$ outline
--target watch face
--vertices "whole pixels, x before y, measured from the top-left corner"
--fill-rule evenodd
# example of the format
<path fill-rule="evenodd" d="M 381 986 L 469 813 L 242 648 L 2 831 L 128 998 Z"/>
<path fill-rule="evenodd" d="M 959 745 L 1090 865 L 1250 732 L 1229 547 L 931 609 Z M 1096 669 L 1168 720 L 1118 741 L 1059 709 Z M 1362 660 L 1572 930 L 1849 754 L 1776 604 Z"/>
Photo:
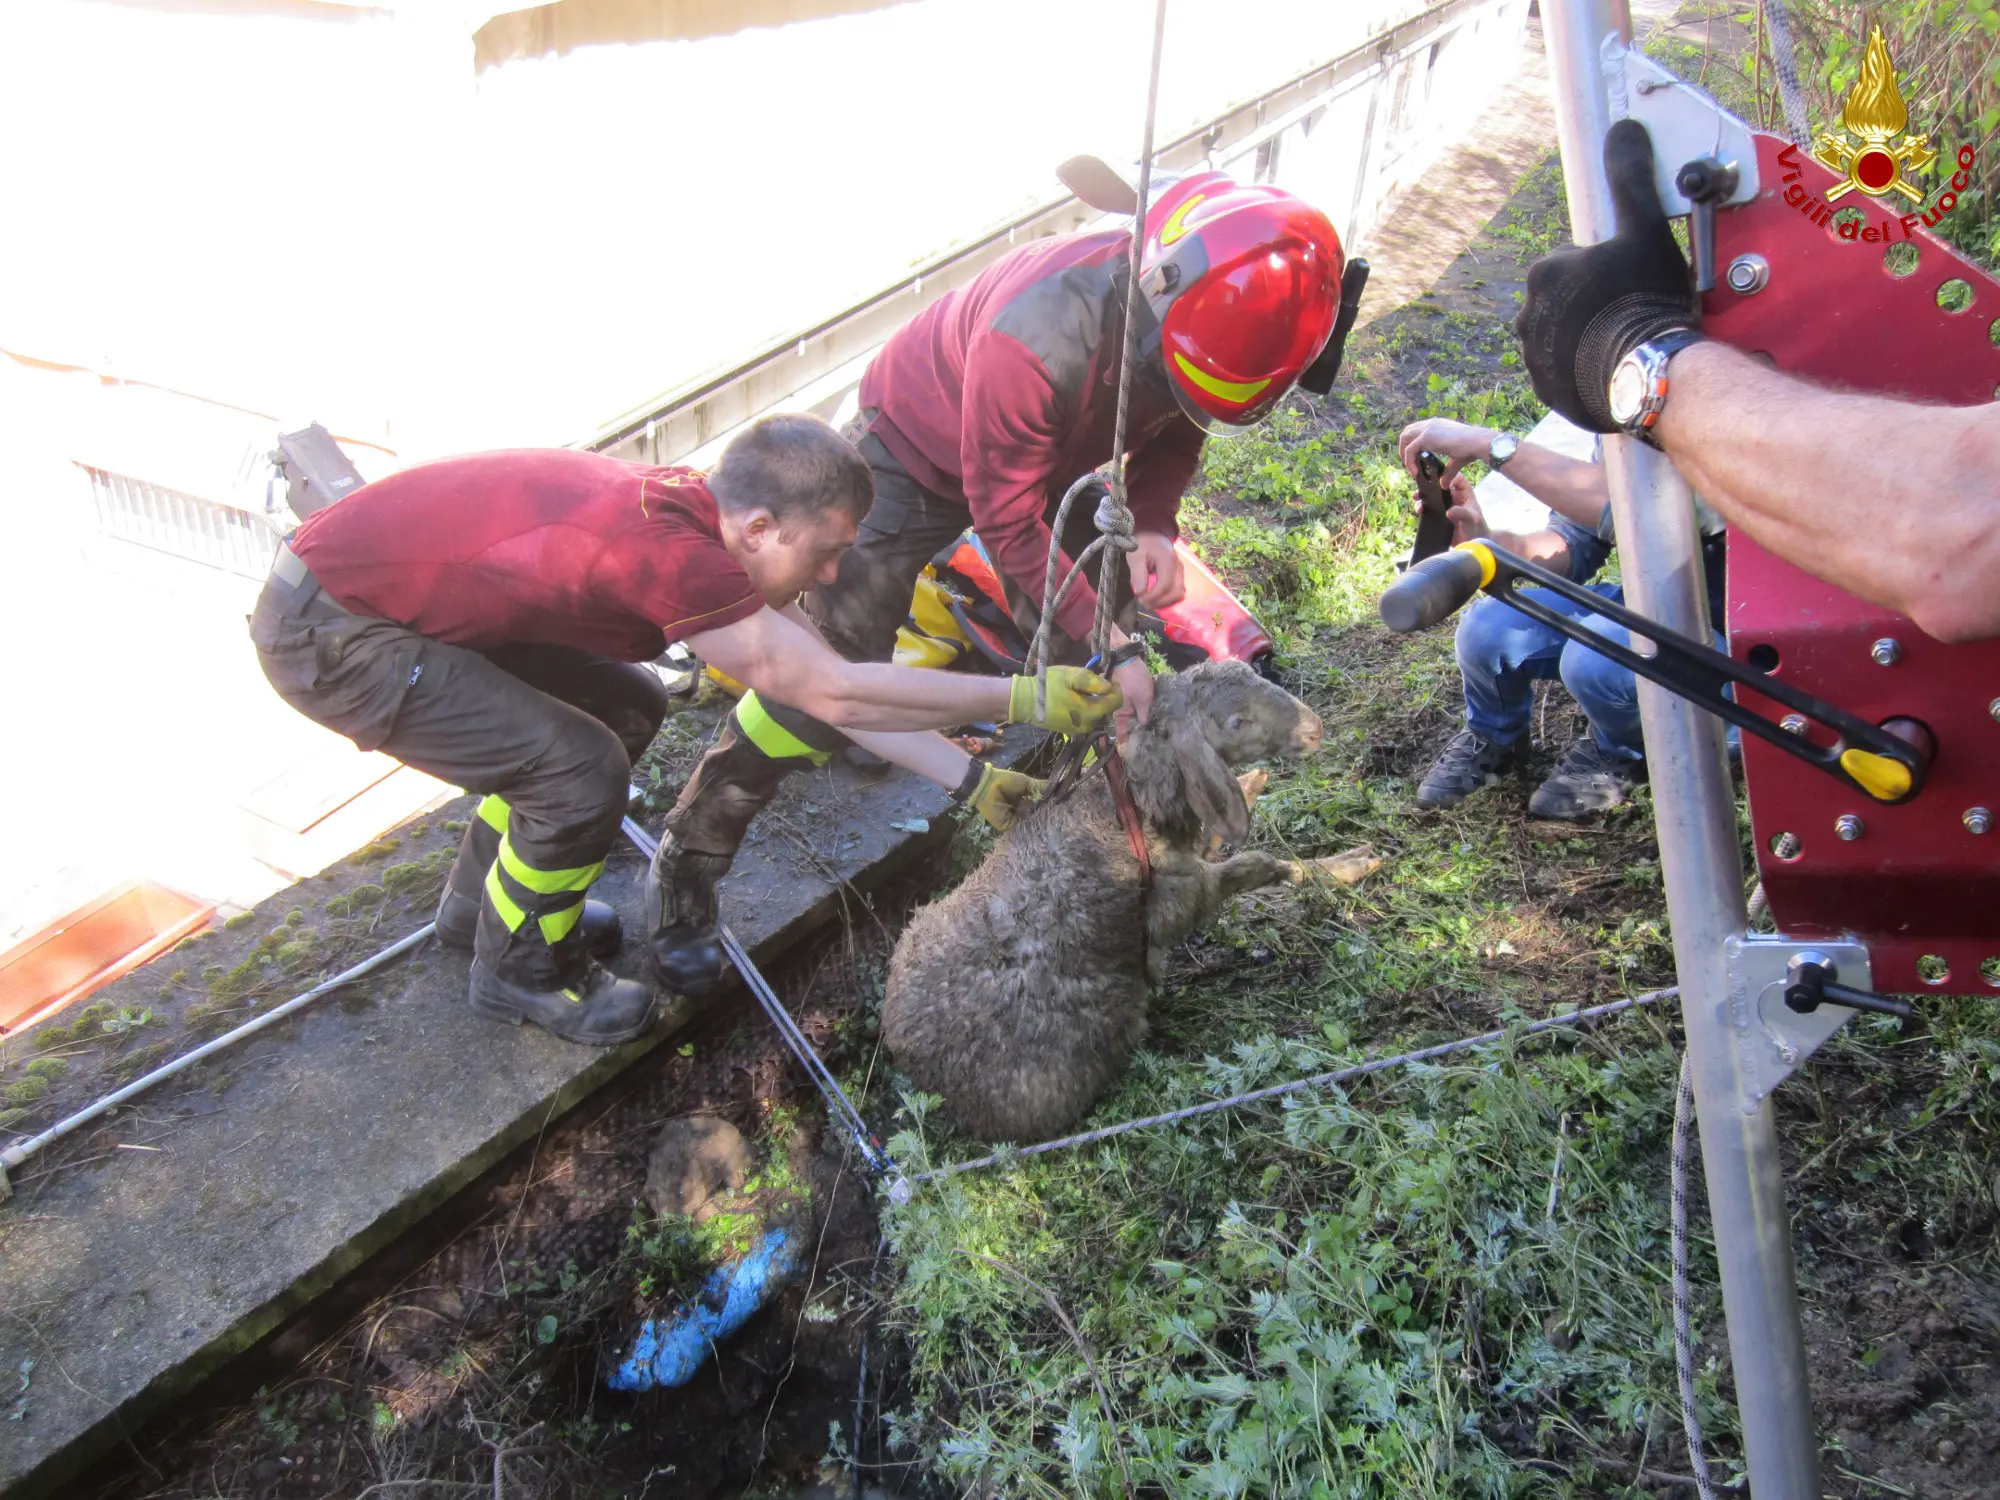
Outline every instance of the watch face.
<path fill-rule="evenodd" d="M 1511 434 L 1501 434 L 1493 439 L 1489 446 L 1489 462 L 1496 467 L 1503 465 L 1513 458 L 1519 446 L 1519 439 Z"/>
<path fill-rule="evenodd" d="M 1646 374 L 1638 359 L 1629 354 L 1616 367 L 1608 388 L 1608 403 L 1612 418 L 1622 424 L 1629 423 L 1641 411 L 1647 386 Z"/>

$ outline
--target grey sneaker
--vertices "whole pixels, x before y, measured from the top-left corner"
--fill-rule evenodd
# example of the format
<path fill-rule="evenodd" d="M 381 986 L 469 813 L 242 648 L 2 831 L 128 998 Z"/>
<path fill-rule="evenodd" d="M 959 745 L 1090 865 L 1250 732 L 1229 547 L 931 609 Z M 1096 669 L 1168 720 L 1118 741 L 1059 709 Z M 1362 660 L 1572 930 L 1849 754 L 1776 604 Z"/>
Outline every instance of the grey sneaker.
<path fill-rule="evenodd" d="M 1621 805 L 1645 774 L 1644 762 L 1613 755 L 1601 749 L 1588 733 L 1566 750 L 1551 773 L 1531 797 L 1528 810 L 1532 817 L 1579 822 Z"/>
<path fill-rule="evenodd" d="M 1436 810 L 1457 806 L 1474 793 L 1496 783 L 1505 772 L 1518 768 L 1526 741 L 1499 744 L 1469 729 L 1458 734 L 1447 746 L 1419 785 L 1416 801 L 1420 808 Z"/>

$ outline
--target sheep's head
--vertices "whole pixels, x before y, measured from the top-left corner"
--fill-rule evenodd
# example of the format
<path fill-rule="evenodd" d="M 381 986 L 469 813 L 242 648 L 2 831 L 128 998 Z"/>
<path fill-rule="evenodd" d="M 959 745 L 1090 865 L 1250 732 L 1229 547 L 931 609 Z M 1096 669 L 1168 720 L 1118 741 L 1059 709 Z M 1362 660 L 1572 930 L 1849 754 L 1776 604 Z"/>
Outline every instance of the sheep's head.
<path fill-rule="evenodd" d="M 1186 802 L 1206 832 L 1234 843 L 1247 833 L 1248 811 L 1229 767 L 1272 757 L 1296 758 L 1317 752 L 1321 744 L 1322 722 L 1309 707 L 1238 660 L 1205 663 L 1184 674 L 1158 680 L 1148 723 L 1135 733 L 1135 752 L 1143 741 L 1164 742 L 1177 765 Z"/>
<path fill-rule="evenodd" d="M 1207 662 L 1170 681 L 1180 684 L 1179 691 L 1163 694 L 1172 723 L 1195 725 L 1223 762 L 1231 766 L 1274 757 L 1296 758 L 1315 753 L 1321 745 L 1322 722 L 1311 708 L 1239 660 Z"/>

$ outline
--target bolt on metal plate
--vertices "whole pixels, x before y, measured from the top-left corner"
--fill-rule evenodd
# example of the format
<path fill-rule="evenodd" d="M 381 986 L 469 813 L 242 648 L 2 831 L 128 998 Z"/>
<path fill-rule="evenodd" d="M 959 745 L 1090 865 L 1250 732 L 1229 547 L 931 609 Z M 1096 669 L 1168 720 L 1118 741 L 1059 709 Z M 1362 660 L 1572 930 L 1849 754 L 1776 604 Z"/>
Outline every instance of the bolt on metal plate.
<path fill-rule="evenodd" d="M 1855 814 L 1842 814 L 1834 824 L 1836 835 L 1843 841 L 1855 841 L 1863 835 L 1865 828 L 1863 821 Z"/>
<path fill-rule="evenodd" d="M 1725 274 L 1726 283 L 1732 291 L 1744 296 L 1753 295 L 1762 290 L 1768 282 L 1770 274 L 1769 262 L 1762 256 L 1753 252 L 1737 256 L 1730 264 Z"/>
<path fill-rule="evenodd" d="M 1808 721 L 1802 714 L 1792 713 L 1784 716 L 1780 722 L 1780 728 L 1787 733 L 1797 736 L 1803 736 L 1808 730 Z"/>
<path fill-rule="evenodd" d="M 1777 934 L 1746 933 L 1726 940 L 1730 993 L 1729 1022 L 1739 1035 L 1741 1070 L 1740 1108 L 1752 1114 L 1779 1085 L 1857 1012 L 1829 1002 L 1806 1014 L 1793 1011 L 1783 1000 L 1794 962 L 1805 954 L 1837 971 L 1839 982 L 1859 989 L 1873 989 L 1867 945 L 1852 940 L 1815 938 L 1808 941 Z"/>
<path fill-rule="evenodd" d="M 1967 830 L 1975 835 L 1984 835 L 1990 832 L 1994 825 L 1994 813 L 1984 806 L 1975 806 L 1964 813 L 1962 821 Z"/>
<path fill-rule="evenodd" d="M 1895 639 L 1886 637 L 1877 640 L 1870 646 L 1870 658 L 1877 664 L 1885 667 L 1894 665 L 1901 657 L 1901 647 Z"/>

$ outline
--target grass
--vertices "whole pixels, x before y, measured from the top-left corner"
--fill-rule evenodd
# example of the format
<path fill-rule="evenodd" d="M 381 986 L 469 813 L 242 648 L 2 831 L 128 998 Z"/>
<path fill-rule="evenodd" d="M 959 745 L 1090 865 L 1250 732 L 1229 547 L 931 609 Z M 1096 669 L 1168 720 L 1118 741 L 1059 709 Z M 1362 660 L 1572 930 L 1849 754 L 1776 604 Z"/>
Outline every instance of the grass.
<path fill-rule="evenodd" d="M 934 1183 L 888 1219 L 901 1276 L 893 1317 L 910 1344 L 914 1398 L 894 1421 L 898 1442 L 955 1492 L 1019 1495 L 1449 1497 L 1637 1494 L 1638 1471 L 1684 1474 L 1667 1283 L 1666 1160 L 1678 1050 L 1672 1013 L 1624 1016 L 1582 1036 L 1546 1039 Z M 1155 1003 L 1150 1045 L 1087 1125 L 1148 1114 L 1673 981 L 1649 797 L 1589 828 L 1527 823 L 1522 788 L 1489 793 L 1450 815 L 1416 815 L 1411 782 L 1457 724 L 1460 703 L 1449 630 L 1397 639 L 1379 628 L 1373 605 L 1410 543 L 1409 492 L 1392 445 L 1402 423 L 1433 412 L 1523 431 L 1540 413 L 1524 381 L 1478 333 L 1505 325 L 1477 309 L 1400 314 L 1359 341 L 1332 418 L 1297 405 L 1257 433 L 1211 446 L 1186 530 L 1277 641 L 1284 680 L 1323 715 L 1327 748 L 1314 760 L 1280 769 L 1256 811 L 1253 841 L 1310 856 L 1373 841 L 1389 864 L 1355 891 L 1249 897 L 1181 952 Z M 1783 1098 L 1808 1289 L 1858 1248 L 1915 1235 L 1991 1272 L 1995 1264 L 1993 1188 L 1982 1181 L 2000 1076 L 1994 1000 L 1936 1001 L 1922 1047 L 1876 1021 L 1849 1028 Z M 1706 1231 L 1696 1243 L 1700 1412 L 1726 1476 L 1740 1454 Z M 910 1168 L 979 1153 L 926 1097 L 908 1096 L 891 1149 Z M 1531 258 L 1561 226 L 1534 210 L 1504 215 L 1493 237 Z M 1574 730 L 1565 698 L 1545 734 L 1556 751 Z"/>

